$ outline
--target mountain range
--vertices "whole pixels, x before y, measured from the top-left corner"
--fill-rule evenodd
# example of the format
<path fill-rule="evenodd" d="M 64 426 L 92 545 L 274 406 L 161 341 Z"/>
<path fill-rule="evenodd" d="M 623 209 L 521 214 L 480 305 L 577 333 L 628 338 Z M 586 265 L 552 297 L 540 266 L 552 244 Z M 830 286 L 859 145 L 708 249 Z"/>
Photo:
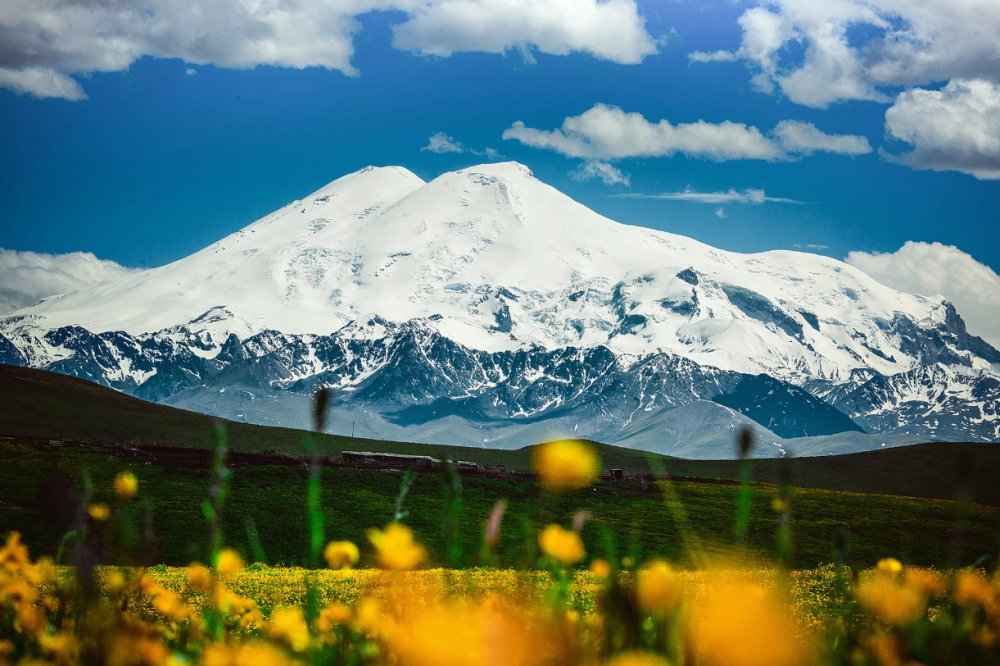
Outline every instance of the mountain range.
<path fill-rule="evenodd" d="M 757 431 L 760 456 L 832 454 L 934 440 L 994 442 L 1000 439 L 1000 352 L 968 331 L 958 311 L 942 297 L 897 292 L 843 262 L 815 254 L 785 251 L 744 254 L 713 248 L 686 237 L 610 221 L 537 179 L 520 163 L 498 163 L 448 172 L 427 183 L 403 167 L 366 168 L 343 177 L 182 260 L 53 297 L 0 318 L 0 361 L 78 376 L 149 400 L 258 424 L 307 425 L 310 395 L 321 385 L 336 389 L 330 430 L 367 437 L 513 448 L 557 437 L 581 437 L 678 456 L 715 458 L 732 456 L 734 432 L 747 425 Z"/>

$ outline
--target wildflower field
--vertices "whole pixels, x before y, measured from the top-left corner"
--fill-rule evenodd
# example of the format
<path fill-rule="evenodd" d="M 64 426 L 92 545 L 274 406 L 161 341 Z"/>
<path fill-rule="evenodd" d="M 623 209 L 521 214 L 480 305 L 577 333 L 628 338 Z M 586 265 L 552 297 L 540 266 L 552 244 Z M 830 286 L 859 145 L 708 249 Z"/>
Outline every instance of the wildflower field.
<path fill-rule="evenodd" d="M 337 492 L 342 478 L 316 464 L 288 471 L 302 487 L 298 512 L 278 511 L 271 521 L 245 520 L 238 531 L 230 517 L 242 509 L 233 487 L 248 470 L 227 468 L 224 436 L 220 431 L 213 465 L 199 492 L 164 496 L 155 468 L 105 471 L 119 460 L 105 456 L 74 497 L 72 528 L 33 557 L 19 531 L 8 530 L 0 555 L 0 663 L 189 664 L 433 664 L 754 665 L 833 664 L 872 665 L 1000 663 L 1000 582 L 996 576 L 997 511 L 971 504 L 833 493 L 805 494 L 785 483 L 765 487 L 750 483 L 750 435 L 741 436 L 741 481 L 734 485 L 661 482 L 642 487 L 596 484 L 602 463 L 591 444 L 567 440 L 535 447 L 532 462 L 538 482 L 504 482 L 493 497 L 445 464 L 443 474 L 367 473 L 364 494 Z M 866 509 L 891 504 L 903 525 L 892 525 L 879 513 L 877 525 L 907 551 L 902 563 L 886 539 L 862 538 L 822 525 L 822 515 L 837 515 L 836 502 L 846 503 L 862 536 Z M 185 513 L 187 529 L 175 537 L 192 545 L 184 566 L 165 566 L 156 556 L 163 507 L 193 505 L 198 513 Z M 300 552 L 299 566 L 270 565 L 276 553 Z M 629 507 L 649 520 L 629 520 Z M 148 497 L 158 493 L 156 513 Z M 812 564 L 801 566 L 802 551 Z"/>

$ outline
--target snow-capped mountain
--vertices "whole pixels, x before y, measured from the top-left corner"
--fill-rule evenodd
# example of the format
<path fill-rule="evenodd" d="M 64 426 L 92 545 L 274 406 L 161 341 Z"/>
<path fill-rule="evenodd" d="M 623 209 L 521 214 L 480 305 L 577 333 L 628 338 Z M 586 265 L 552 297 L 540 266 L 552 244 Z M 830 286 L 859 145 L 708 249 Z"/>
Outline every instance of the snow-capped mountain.
<path fill-rule="evenodd" d="M 339 387 L 337 430 L 369 436 L 516 446 L 541 438 L 574 435 L 688 455 L 730 455 L 732 430 L 753 419 L 773 455 L 846 450 L 928 439 L 997 440 L 1000 436 L 1000 352 L 967 331 L 957 311 L 942 298 L 899 293 L 839 260 L 786 250 L 744 255 L 713 248 L 686 237 L 620 224 L 602 217 L 535 178 L 524 165 L 502 162 L 447 173 L 427 183 L 402 167 L 369 168 L 350 174 L 182 260 L 52 298 L 0 319 L 0 360 L 78 375 L 142 397 L 249 421 L 298 425 L 306 422 L 305 400 L 319 384 Z"/>

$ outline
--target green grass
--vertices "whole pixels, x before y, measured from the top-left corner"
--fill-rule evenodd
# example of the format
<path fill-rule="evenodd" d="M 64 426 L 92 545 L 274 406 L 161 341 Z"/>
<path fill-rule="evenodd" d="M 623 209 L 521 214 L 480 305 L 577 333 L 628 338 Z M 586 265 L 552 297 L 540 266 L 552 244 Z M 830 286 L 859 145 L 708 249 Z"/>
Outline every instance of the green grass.
<path fill-rule="evenodd" d="M 496 563 L 518 567 L 535 564 L 531 552 L 535 531 L 549 522 L 567 523 L 575 510 L 588 510 L 594 515 L 583 533 L 590 552 L 609 556 L 609 548 L 640 558 L 658 554 L 684 564 L 696 564 L 695 556 L 704 553 L 732 553 L 732 526 L 737 487 L 726 483 L 672 482 L 665 493 L 635 484 L 600 484 L 591 489 L 557 496 L 547 494 L 530 482 L 464 476 L 460 542 L 478 545 L 484 521 L 493 503 L 504 497 L 510 502 Z M 839 534 L 848 533 L 847 563 L 866 567 L 888 554 L 921 565 L 956 566 L 995 555 L 1000 533 L 1000 510 L 957 502 L 796 488 L 792 502 L 795 566 L 808 568 L 832 560 Z M 83 449 L 52 450 L 28 445 L 8 445 L 0 449 L 0 532 L 20 530 L 35 553 L 52 553 L 71 520 L 70 512 L 84 469 L 92 477 L 96 500 L 111 502 L 110 480 L 127 463 L 114 454 Z M 306 558 L 306 469 L 294 467 L 262 466 L 235 469 L 223 520 L 227 543 L 249 555 L 246 525 L 250 518 L 255 523 L 270 563 L 299 564 Z M 153 537 L 149 561 L 177 565 L 203 558 L 207 529 L 199 508 L 208 484 L 209 471 L 150 465 L 133 468 L 141 480 L 140 498 L 135 507 L 140 524 L 147 524 Z M 328 468 L 323 470 L 323 497 L 327 538 L 346 538 L 364 545 L 366 528 L 383 525 L 391 519 L 402 474 L 397 472 Z M 410 513 L 406 520 L 441 562 L 444 497 L 442 479 L 438 473 L 418 474 L 404 508 Z M 752 553 L 766 558 L 772 553 L 777 522 L 769 504 L 778 491 L 773 486 L 758 485 L 753 488 L 753 510 L 747 545 Z M 466 552 L 465 564 L 474 564 L 476 553 Z M 701 543 L 695 548 L 684 547 L 694 539 Z"/>

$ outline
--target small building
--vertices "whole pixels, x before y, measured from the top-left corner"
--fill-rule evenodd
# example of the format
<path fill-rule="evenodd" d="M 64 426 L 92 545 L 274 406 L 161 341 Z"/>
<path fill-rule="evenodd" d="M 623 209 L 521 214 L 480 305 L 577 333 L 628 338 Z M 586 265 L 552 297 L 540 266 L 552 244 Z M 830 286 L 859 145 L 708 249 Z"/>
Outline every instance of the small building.
<path fill-rule="evenodd" d="M 452 463 L 458 473 L 477 473 L 479 470 L 479 464 L 474 462 L 457 460 Z"/>
<path fill-rule="evenodd" d="M 341 456 L 344 463 L 385 468 L 402 468 L 420 470 L 429 470 L 438 469 L 441 464 L 440 460 L 429 456 L 374 452 L 344 451 Z"/>

